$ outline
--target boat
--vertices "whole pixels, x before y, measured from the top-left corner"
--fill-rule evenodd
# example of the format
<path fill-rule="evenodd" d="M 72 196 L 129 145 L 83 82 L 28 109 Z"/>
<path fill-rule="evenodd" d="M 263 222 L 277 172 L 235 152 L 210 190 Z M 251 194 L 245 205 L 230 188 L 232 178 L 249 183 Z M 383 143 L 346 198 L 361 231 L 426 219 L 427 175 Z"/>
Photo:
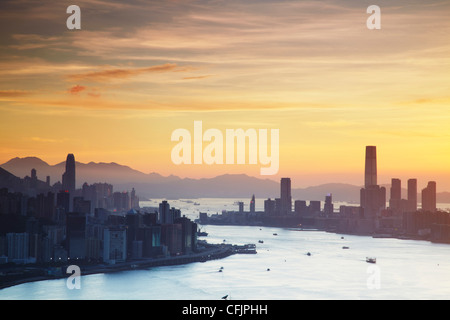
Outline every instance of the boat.
<path fill-rule="evenodd" d="M 371 263 L 376 263 L 376 258 L 374 258 L 366 257 L 366 262 Z"/>
<path fill-rule="evenodd" d="M 264 243 L 264 241 L 262 240 L 257 241 L 260 243 Z"/>
<path fill-rule="evenodd" d="M 274 236 L 277 236 L 277 233 L 273 233 Z"/>
<path fill-rule="evenodd" d="M 306 254 L 309 256 L 311 256 L 311 253 L 309 252 Z"/>
<path fill-rule="evenodd" d="M 347 246 L 343 246 L 342 249 L 349 249 L 349 247 Z"/>

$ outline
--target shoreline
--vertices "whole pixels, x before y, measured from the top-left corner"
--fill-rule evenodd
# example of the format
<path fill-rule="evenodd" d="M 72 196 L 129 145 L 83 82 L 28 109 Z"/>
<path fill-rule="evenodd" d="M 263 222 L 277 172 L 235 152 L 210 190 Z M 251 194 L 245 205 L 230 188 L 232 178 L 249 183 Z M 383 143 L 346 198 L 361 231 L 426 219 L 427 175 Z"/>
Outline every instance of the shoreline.
<path fill-rule="evenodd" d="M 156 267 L 160 267 L 176 265 L 181 265 L 198 262 L 203 262 L 225 258 L 231 255 L 241 253 L 238 248 L 239 246 L 228 244 L 207 244 L 207 248 L 199 252 L 176 256 L 135 260 L 111 265 L 104 264 L 92 266 L 80 266 L 81 272 L 81 276 L 85 276 L 89 275 L 98 274 L 137 270 Z M 62 279 L 67 278 L 72 274 L 66 274 L 62 272 L 60 275 L 35 275 L 0 283 L 0 290 L 31 282 Z M 35 269 L 40 269 L 41 272 L 45 272 L 49 268 L 45 267 Z M 62 269 L 66 269 L 69 264 L 59 267 Z M 27 267 L 21 266 L 22 269 Z"/>

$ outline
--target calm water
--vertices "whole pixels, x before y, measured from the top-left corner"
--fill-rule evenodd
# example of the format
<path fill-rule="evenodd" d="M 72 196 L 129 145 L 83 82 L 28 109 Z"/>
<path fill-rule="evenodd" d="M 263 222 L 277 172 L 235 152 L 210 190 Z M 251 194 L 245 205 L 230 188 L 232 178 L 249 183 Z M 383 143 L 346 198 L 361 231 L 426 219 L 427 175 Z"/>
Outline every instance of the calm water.
<path fill-rule="evenodd" d="M 0 299 L 167 299 L 171 300 L 218 299 L 227 294 L 232 299 L 353 299 L 448 299 L 450 295 L 450 245 L 436 244 L 423 241 L 388 239 L 374 239 L 369 237 L 342 235 L 322 232 L 260 227 L 205 226 L 204 230 L 210 233 L 206 239 L 212 243 L 230 243 L 237 244 L 256 243 L 257 255 L 234 255 L 220 260 L 176 266 L 86 276 L 81 278 L 81 290 L 68 290 L 65 279 L 28 283 L 0 290 Z M 369 288 L 368 281 L 375 279 L 375 275 L 379 276 L 379 288 Z M 366 256 L 377 257 L 377 265 L 372 265 L 365 262 Z M 217 209 L 219 200 L 210 200 L 210 206 Z M 196 208 L 191 208 L 190 215 L 197 217 Z M 350 249 L 341 249 L 346 245 Z M 265 241 L 261 245 L 258 240 Z M 223 272 L 217 271 L 223 267 Z"/>

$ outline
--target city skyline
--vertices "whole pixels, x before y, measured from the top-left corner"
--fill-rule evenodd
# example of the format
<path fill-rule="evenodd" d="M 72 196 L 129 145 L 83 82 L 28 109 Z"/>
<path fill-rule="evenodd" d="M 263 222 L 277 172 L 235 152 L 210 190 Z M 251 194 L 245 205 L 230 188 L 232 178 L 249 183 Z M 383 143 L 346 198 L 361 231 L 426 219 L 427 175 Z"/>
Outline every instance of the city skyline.
<path fill-rule="evenodd" d="M 61 154 L 74 153 L 81 162 L 116 162 L 146 173 L 154 172 L 192 178 L 202 178 L 239 173 L 259 177 L 259 165 L 199 165 L 177 166 L 170 162 L 171 132 L 178 128 L 189 128 L 195 120 L 202 120 L 205 128 L 253 128 L 280 129 L 280 171 L 272 180 L 290 176 L 296 188 L 338 181 L 361 185 L 363 145 L 378 145 L 378 184 L 388 184 L 394 177 L 405 181 L 410 177 L 417 178 L 420 191 L 428 181 L 437 181 L 438 191 L 450 190 L 449 112 L 448 71 L 450 46 L 447 37 L 450 26 L 447 16 L 450 4 L 445 2 L 378 1 L 382 17 L 382 30 L 368 30 L 366 26 L 368 3 L 353 1 L 266 1 L 262 2 L 152 1 L 146 6 L 139 1 L 121 2 L 91 2 L 80 0 L 82 22 L 80 30 L 66 30 L 67 6 L 63 3 L 20 1 L 2 1 L 1 64 L 3 77 L 0 83 L 0 145 L 0 164 L 16 157 L 36 156 L 52 164 L 61 162 Z"/>

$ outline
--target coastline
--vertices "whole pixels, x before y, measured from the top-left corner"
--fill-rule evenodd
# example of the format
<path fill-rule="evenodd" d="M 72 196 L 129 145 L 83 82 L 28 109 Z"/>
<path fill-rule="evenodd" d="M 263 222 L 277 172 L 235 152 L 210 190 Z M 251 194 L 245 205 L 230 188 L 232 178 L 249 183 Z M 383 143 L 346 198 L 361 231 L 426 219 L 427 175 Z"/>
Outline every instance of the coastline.
<path fill-rule="evenodd" d="M 211 260 L 222 259 L 234 254 L 244 253 L 241 247 L 229 244 L 206 244 L 206 247 L 202 251 L 183 255 L 157 258 L 152 258 L 129 261 L 110 265 L 100 264 L 102 265 L 86 266 L 80 266 L 82 276 L 97 274 L 136 270 L 164 266 L 179 265 L 200 262 L 205 262 Z M 35 275 L 12 280 L 0 283 L 0 290 L 22 284 L 32 282 L 67 278 L 71 275 L 63 273 L 56 275 Z M 48 268 L 40 268 L 40 272 L 45 272 Z M 65 267 L 69 265 L 68 263 Z"/>

